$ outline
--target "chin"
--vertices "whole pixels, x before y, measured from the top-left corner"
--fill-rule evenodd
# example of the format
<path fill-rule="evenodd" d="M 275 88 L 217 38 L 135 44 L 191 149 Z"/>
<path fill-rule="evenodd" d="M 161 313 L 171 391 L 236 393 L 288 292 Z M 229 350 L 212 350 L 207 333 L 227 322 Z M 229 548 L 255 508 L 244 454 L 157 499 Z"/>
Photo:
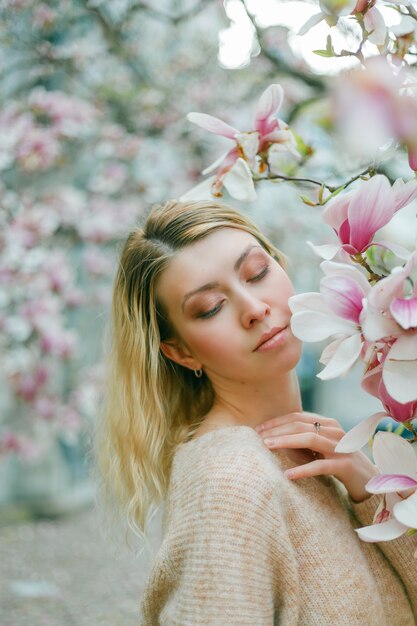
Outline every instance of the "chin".
<path fill-rule="evenodd" d="M 285 369 L 285 371 L 289 371 L 294 369 L 300 361 L 302 353 L 302 342 L 293 336 L 293 340 L 287 345 L 287 349 L 281 354 L 279 359 L 277 365 L 280 370 Z"/>

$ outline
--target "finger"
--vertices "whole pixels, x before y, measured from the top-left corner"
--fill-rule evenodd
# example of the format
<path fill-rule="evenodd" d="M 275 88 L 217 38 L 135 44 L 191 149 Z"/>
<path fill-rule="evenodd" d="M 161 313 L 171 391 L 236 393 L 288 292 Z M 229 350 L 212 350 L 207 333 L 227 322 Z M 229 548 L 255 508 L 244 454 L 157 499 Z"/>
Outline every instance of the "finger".
<path fill-rule="evenodd" d="M 289 469 L 284 472 L 284 475 L 291 480 L 295 480 L 323 475 L 334 475 L 337 470 L 334 460 L 322 459 L 318 459 L 305 464 Z"/>
<path fill-rule="evenodd" d="M 337 442 L 320 435 L 309 433 L 297 433 L 299 434 L 288 435 L 284 435 L 277 437 L 272 437 L 264 439 L 265 445 L 270 449 L 295 448 L 307 448 L 322 454 L 333 454 Z"/>
<path fill-rule="evenodd" d="M 292 412 L 278 417 L 272 418 L 255 427 L 255 429 L 258 433 L 271 428 L 278 427 L 278 426 L 296 421 L 303 421 L 312 424 L 318 422 L 322 425 L 327 425 L 335 427 L 340 427 L 337 421 L 332 418 L 328 418 L 320 415 L 306 412 Z"/>
<path fill-rule="evenodd" d="M 345 433 L 341 428 L 336 428 L 320 425 L 320 429 L 318 432 L 314 424 L 300 421 L 293 421 L 276 427 L 263 430 L 260 434 L 264 439 L 288 434 L 309 433 L 320 434 L 328 438 L 340 440 Z"/>

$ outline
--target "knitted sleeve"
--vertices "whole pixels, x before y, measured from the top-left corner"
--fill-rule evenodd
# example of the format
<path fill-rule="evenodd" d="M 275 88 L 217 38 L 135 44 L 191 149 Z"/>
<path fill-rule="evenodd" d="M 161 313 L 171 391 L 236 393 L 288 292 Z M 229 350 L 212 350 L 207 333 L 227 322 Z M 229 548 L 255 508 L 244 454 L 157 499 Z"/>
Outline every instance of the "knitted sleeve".
<path fill-rule="evenodd" d="M 170 534 L 171 543 L 182 547 L 182 554 L 175 566 L 177 581 L 175 590 L 160 615 L 160 624 L 170 626 L 272 626 L 284 591 L 283 586 L 293 581 L 293 591 L 296 592 L 296 570 L 289 540 L 282 522 L 277 487 L 256 458 L 239 453 L 233 458 L 210 459 L 203 476 L 197 477 L 200 489 L 189 494 Z M 287 612 L 287 626 L 297 623 L 296 602 L 292 602 L 293 617 Z"/>
<path fill-rule="evenodd" d="M 417 535 L 410 537 L 405 534 L 395 540 L 378 542 L 378 546 L 390 562 L 401 578 L 406 589 L 413 608 L 414 615 L 417 615 Z M 373 517 L 380 500 L 380 496 L 374 495 L 360 503 L 351 502 L 352 508 L 356 516 L 364 527 L 373 523 Z"/>

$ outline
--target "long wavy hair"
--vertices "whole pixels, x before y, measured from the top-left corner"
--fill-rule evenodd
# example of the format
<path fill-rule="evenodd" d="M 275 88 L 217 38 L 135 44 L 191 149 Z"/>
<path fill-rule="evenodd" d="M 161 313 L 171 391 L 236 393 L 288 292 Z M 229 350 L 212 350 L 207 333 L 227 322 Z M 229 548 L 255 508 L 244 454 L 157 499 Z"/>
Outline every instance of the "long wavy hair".
<path fill-rule="evenodd" d="M 169 360 L 160 350 L 160 342 L 175 337 L 175 332 L 155 294 L 158 278 L 178 251 L 218 229 L 229 226 L 252 234 L 270 255 L 283 265 L 284 257 L 261 233 L 254 223 L 225 204 L 213 201 L 187 202 L 170 201 L 151 209 L 143 228 L 137 227 L 130 233 L 123 247 L 114 283 L 107 363 L 105 408 L 97 422 L 94 435 L 94 454 L 100 491 L 106 502 L 126 513 L 128 525 L 140 536 L 144 534 L 149 512 L 157 508 L 167 493 L 173 456 L 178 446 L 192 436 L 213 404 L 214 394 L 210 381 L 205 375 L 198 379 L 192 371 Z"/>

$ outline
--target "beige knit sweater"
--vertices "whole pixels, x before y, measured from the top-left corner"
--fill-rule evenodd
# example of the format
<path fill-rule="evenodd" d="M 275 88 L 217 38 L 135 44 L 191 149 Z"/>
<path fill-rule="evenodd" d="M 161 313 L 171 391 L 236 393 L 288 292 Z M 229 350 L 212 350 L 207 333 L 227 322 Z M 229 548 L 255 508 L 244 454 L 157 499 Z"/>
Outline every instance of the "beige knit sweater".
<path fill-rule="evenodd" d="M 322 477 L 290 481 L 282 473 L 294 464 L 285 454 L 269 451 L 256 431 L 246 426 L 229 426 L 205 434 L 180 446 L 175 455 L 165 512 L 164 539 L 145 588 L 141 606 L 142 626 L 302 626 L 414 626 L 417 613 L 417 559 L 412 558 L 417 546 L 417 535 L 378 544 L 367 544 L 360 541 L 352 528 L 370 524 L 379 498 L 374 496 L 360 504 L 351 503 L 344 487 L 335 479 Z"/>

